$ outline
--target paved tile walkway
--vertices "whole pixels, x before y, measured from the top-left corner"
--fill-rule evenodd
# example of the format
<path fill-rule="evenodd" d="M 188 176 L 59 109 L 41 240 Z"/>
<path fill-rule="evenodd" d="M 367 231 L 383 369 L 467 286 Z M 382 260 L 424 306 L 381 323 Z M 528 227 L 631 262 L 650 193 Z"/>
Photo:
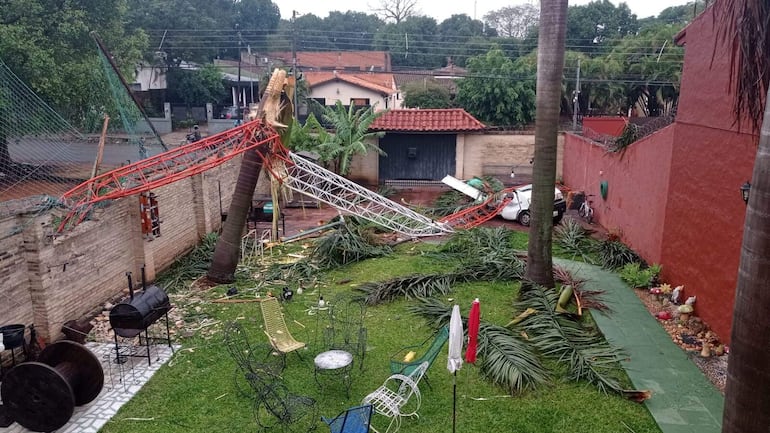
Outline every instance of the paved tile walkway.
<path fill-rule="evenodd" d="M 147 358 L 127 357 L 126 362 L 119 364 L 115 362 L 115 344 L 103 343 L 87 343 L 86 347 L 94 353 L 101 362 L 104 373 L 104 385 L 102 390 L 95 400 L 88 404 L 75 408 L 74 412 L 68 423 L 54 432 L 57 433 L 95 433 L 114 416 L 121 407 L 133 397 L 161 366 L 169 360 L 173 354 L 171 349 L 166 345 L 152 345 L 150 353 L 151 365 L 148 365 Z M 13 433 L 26 433 L 31 431 L 15 423 L 2 432 Z M 120 352 L 136 350 L 136 347 L 124 347 Z M 141 354 L 145 354 L 147 350 L 142 347 Z"/>
<path fill-rule="evenodd" d="M 669 335 L 646 309 L 633 291 L 615 274 L 594 266 L 571 261 L 555 260 L 558 264 L 567 268 L 586 281 L 587 287 L 605 290 L 604 300 L 613 311 L 609 315 L 593 313 L 595 321 L 608 340 L 617 346 L 623 347 L 629 356 L 623 365 L 636 389 L 650 389 L 654 394 L 645 404 L 664 433 L 720 433 L 724 398 L 680 347 L 673 343 Z"/>

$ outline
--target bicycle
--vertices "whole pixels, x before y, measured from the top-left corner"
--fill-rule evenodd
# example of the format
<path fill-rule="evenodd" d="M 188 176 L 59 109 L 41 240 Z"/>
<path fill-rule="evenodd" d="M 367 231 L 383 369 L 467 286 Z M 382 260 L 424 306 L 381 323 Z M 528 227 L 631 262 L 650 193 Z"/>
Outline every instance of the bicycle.
<path fill-rule="evenodd" d="M 578 211 L 579 216 L 586 220 L 590 225 L 593 221 L 594 211 L 590 204 L 591 200 L 588 198 L 595 196 L 592 194 L 587 194 L 585 198 Z"/>

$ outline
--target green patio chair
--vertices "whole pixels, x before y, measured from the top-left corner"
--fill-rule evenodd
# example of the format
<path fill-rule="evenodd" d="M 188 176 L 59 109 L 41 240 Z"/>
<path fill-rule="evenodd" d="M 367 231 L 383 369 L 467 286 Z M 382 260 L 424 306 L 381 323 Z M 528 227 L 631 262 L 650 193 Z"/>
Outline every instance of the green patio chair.
<path fill-rule="evenodd" d="M 436 334 L 428 338 L 420 344 L 411 346 L 404 347 L 391 356 L 390 365 L 391 374 L 402 374 L 407 376 L 411 375 L 413 371 L 423 363 L 428 363 L 428 368 L 432 365 L 442 348 L 449 338 L 449 329 L 447 325 L 438 330 Z M 414 359 L 407 361 L 404 360 L 406 355 L 413 350 L 417 355 Z M 432 389 L 426 373 L 425 381 L 431 389 Z M 428 344 L 432 338 L 432 343 Z"/>

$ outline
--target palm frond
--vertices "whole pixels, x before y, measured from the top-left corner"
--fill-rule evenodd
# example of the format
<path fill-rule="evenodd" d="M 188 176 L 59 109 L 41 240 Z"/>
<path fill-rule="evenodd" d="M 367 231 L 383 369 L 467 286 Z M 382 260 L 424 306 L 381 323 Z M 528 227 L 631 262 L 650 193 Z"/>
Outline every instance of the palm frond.
<path fill-rule="evenodd" d="M 622 352 L 608 343 L 596 330 L 583 328 L 579 322 L 574 320 L 568 315 L 557 313 L 555 307 L 559 296 L 556 292 L 536 285 L 532 285 L 520 292 L 520 299 L 516 306 L 517 310 L 524 311 L 531 308 L 538 312 L 525 317 L 513 328 L 525 332 L 542 355 L 561 363 L 566 363 L 568 370 L 568 379 L 576 381 L 585 380 L 604 392 L 622 393 L 623 388 L 616 378 L 621 372 L 619 362 L 622 356 Z"/>
<path fill-rule="evenodd" d="M 356 290 L 363 292 L 365 301 L 368 305 L 376 305 L 381 303 L 390 302 L 398 298 L 427 298 L 436 295 L 443 295 L 451 292 L 454 279 L 453 275 L 443 274 L 415 274 L 411 275 L 393 278 L 385 281 L 367 283 L 356 287 Z"/>
<path fill-rule="evenodd" d="M 548 381 L 548 373 L 541 363 L 533 348 L 525 341 L 505 328 L 482 321 L 479 327 L 479 341 L 477 352 L 481 362 L 480 367 L 482 375 L 511 394 L 515 394 L 527 390 L 534 389 Z M 451 315 L 451 307 L 435 299 L 421 299 L 417 305 L 410 307 L 410 311 L 426 318 L 431 326 L 438 328 L 448 323 Z M 467 323 L 467 318 L 463 316 L 463 321 Z"/>
<path fill-rule="evenodd" d="M 375 229 L 371 227 L 361 226 L 349 221 L 339 226 L 336 230 L 318 240 L 317 244 L 310 257 L 313 262 L 323 269 L 328 269 L 370 258 L 383 256 L 392 252 L 392 248 L 386 245 L 380 245 L 376 243 L 371 233 Z"/>
<path fill-rule="evenodd" d="M 717 39 L 729 46 L 724 47 L 731 55 L 730 64 L 734 66 L 729 68 L 730 74 L 729 82 L 736 82 L 733 103 L 733 113 L 738 124 L 743 117 L 747 117 L 755 132 L 760 131 L 766 101 L 764 99 L 770 85 L 770 63 L 767 54 L 770 49 L 770 25 L 767 20 L 770 15 L 770 4 L 766 1 L 721 1 L 714 4 L 714 16 L 719 18 L 717 29 Z M 718 55 L 715 47 L 714 56 Z"/>
<path fill-rule="evenodd" d="M 596 248 L 601 266 L 606 269 L 615 270 L 621 268 L 628 263 L 641 262 L 642 260 L 634 251 L 618 240 L 608 239 L 599 243 Z"/>
<path fill-rule="evenodd" d="M 593 264 L 593 259 L 588 255 L 592 247 L 592 242 L 589 236 L 589 232 L 579 223 L 572 218 L 568 217 L 563 220 L 562 224 L 554 228 L 554 237 L 557 245 L 563 249 L 567 253 L 572 255 L 572 259 L 581 258 L 584 262 Z"/>

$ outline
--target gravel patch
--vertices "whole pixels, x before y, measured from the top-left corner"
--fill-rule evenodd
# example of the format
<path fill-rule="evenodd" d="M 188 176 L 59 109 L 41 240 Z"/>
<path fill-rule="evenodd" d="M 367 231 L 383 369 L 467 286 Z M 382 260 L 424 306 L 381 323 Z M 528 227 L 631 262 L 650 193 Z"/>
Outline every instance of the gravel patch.
<path fill-rule="evenodd" d="M 692 316 L 683 321 L 677 311 L 678 306 L 665 299 L 653 295 L 646 289 L 633 289 L 636 294 L 651 314 L 657 318 L 660 313 L 668 312 L 672 318 L 668 319 L 658 318 L 658 321 L 671 337 L 674 342 L 682 348 L 710 381 L 724 394 L 727 376 L 728 354 L 729 348 L 722 343 L 717 335 L 697 316 Z"/>

